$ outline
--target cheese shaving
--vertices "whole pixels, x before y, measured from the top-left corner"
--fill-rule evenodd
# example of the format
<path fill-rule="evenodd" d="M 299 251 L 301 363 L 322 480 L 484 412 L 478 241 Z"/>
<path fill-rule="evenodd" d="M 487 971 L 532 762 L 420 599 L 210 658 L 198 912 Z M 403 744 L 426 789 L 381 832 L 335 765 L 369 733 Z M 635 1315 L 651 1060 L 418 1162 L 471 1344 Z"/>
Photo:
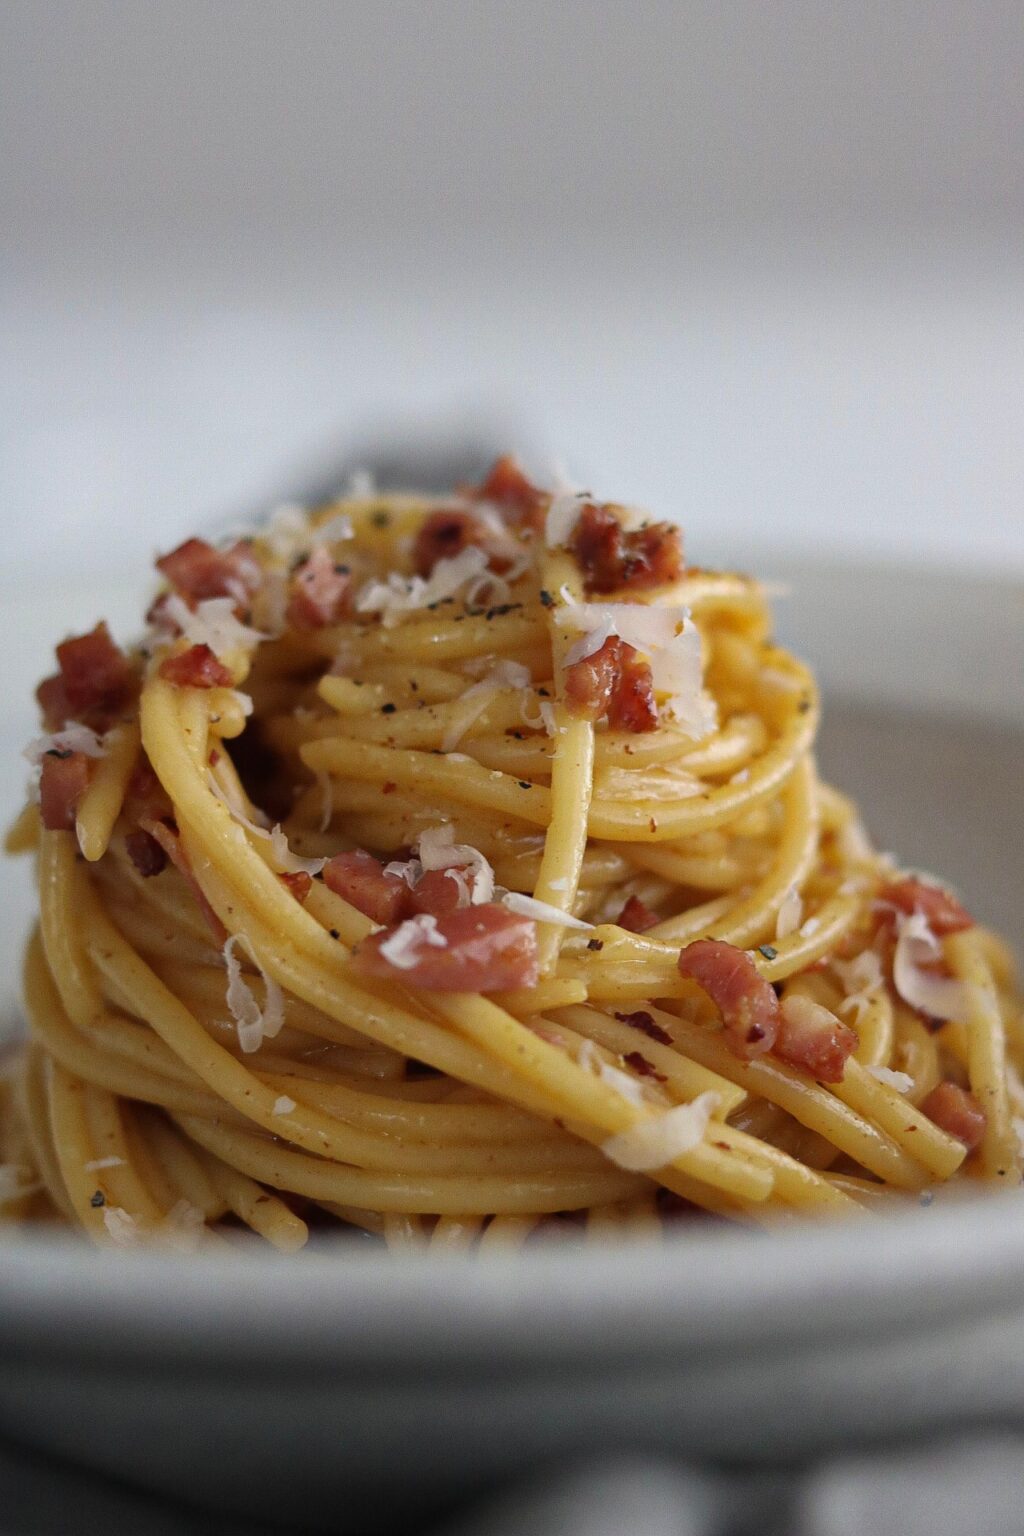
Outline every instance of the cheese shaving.
<path fill-rule="evenodd" d="M 719 1102 L 719 1095 L 711 1090 L 701 1094 L 690 1103 L 677 1105 L 662 1113 L 643 1120 L 603 1142 L 600 1150 L 616 1165 L 629 1171 L 650 1172 L 667 1166 L 702 1142 L 714 1110 Z"/>
<path fill-rule="evenodd" d="M 206 1224 L 206 1219 L 203 1211 L 182 1197 L 172 1206 L 155 1236 L 160 1246 L 179 1252 L 194 1252 L 201 1243 Z"/>
<path fill-rule="evenodd" d="M 314 876 L 320 873 L 327 861 L 325 857 L 306 858 L 296 854 L 290 849 L 287 837 L 279 824 L 275 824 L 268 835 L 274 856 L 281 870 L 286 873 L 297 873 L 302 872 Z"/>
<path fill-rule="evenodd" d="M 322 523 L 315 524 L 307 510 L 296 504 L 285 504 L 275 509 L 271 514 L 263 537 L 273 556 L 289 566 L 297 559 L 310 553 L 315 546 L 341 542 L 353 539 L 354 531 L 350 518 L 344 513 L 335 514 Z"/>
<path fill-rule="evenodd" d="M 902 998 L 913 1008 L 930 1017 L 968 1023 L 973 997 L 973 988 L 965 982 L 936 975 L 923 967 L 942 955 L 942 946 L 922 913 L 910 915 L 896 914 L 897 936 L 893 960 L 893 977 L 896 988 Z"/>
<path fill-rule="evenodd" d="M 120 1206 L 106 1206 L 103 1212 L 103 1222 L 108 1235 L 115 1246 L 122 1248 L 130 1248 L 138 1245 L 141 1239 L 141 1231 L 135 1218 Z"/>
<path fill-rule="evenodd" d="M 190 645 L 207 645 L 221 661 L 241 650 L 250 650 L 269 636 L 241 623 L 235 615 L 235 601 L 229 597 L 213 598 L 200 601 L 193 611 L 177 593 L 169 593 L 161 603 L 159 627 L 165 628 L 164 620 L 170 621 L 181 633 Z"/>
<path fill-rule="evenodd" d="M 613 604 L 590 604 L 569 602 L 559 616 L 568 627 L 584 632 L 565 654 L 566 667 L 597 652 L 608 638 L 616 635 L 648 659 L 655 692 L 664 699 L 665 714 L 689 739 L 701 739 L 717 727 L 717 709 L 714 701 L 703 687 L 701 640 L 688 608 L 635 603 Z"/>
<path fill-rule="evenodd" d="M 491 668 L 485 677 L 467 689 L 460 699 L 456 718 L 449 726 L 441 740 L 442 751 L 453 751 L 472 724 L 484 713 L 490 704 L 504 689 L 515 688 L 521 689 L 530 686 L 531 675 L 527 666 L 505 659 Z"/>
<path fill-rule="evenodd" d="M 105 743 L 103 738 L 86 726 L 75 722 L 68 722 L 60 731 L 37 737 L 30 741 L 24 749 L 22 755 L 34 768 L 39 769 L 44 756 L 52 752 L 63 753 L 80 752 L 92 758 L 99 758 L 105 755 Z"/>
<path fill-rule="evenodd" d="M 266 825 L 267 818 L 258 810 L 256 814 L 262 817 L 262 824 L 249 817 L 236 797 L 219 782 L 209 769 L 207 775 L 208 786 L 217 799 L 226 807 L 235 820 L 255 837 L 269 841 L 276 861 L 281 871 L 287 873 L 305 872 L 312 876 L 319 874 L 327 862 L 326 858 L 305 858 L 292 852 L 286 835 L 279 823 L 268 829 Z"/>
<path fill-rule="evenodd" d="M 424 947 L 446 948 L 448 942 L 437 930 L 437 919 L 429 914 L 420 914 L 401 923 L 392 935 L 380 945 L 380 955 L 398 970 L 413 970 L 418 962 L 420 953 Z"/>
<path fill-rule="evenodd" d="M 470 884 L 469 902 L 474 905 L 490 902 L 495 892 L 494 870 L 483 854 L 470 845 L 454 844 L 454 829 L 448 824 L 422 832 L 417 843 L 418 856 L 423 871 L 442 870 L 449 872 L 468 867 Z"/>
<path fill-rule="evenodd" d="M 281 1116 L 290 1114 L 295 1111 L 297 1105 L 295 1100 L 286 1095 L 279 1095 L 275 1101 L 272 1111 L 273 1116 Z"/>
<path fill-rule="evenodd" d="M 535 898 L 514 891 L 505 891 L 500 898 L 500 904 L 515 913 L 535 920 L 573 929 L 591 931 L 594 925 Z"/>
<path fill-rule="evenodd" d="M 597 1074 L 607 1085 L 637 1107 L 649 1108 L 651 1104 L 651 1097 L 644 1084 L 635 1077 L 606 1062 L 600 1062 Z"/>
<path fill-rule="evenodd" d="M 890 1069 L 886 1067 L 871 1065 L 866 1068 L 867 1073 L 885 1086 L 889 1087 L 902 1094 L 908 1093 L 914 1087 L 914 1078 L 907 1073 Z"/>
<path fill-rule="evenodd" d="M 84 1165 L 85 1172 L 93 1172 L 125 1165 L 125 1159 L 115 1155 L 88 1160 Z"/>
<path fill-rule="evenodd" d="M 587 502 L 587 496 L 570 490 L 554 495 L 550 503 L 545 518 L 545 541 L 548 549 L 567 546 L 583 508 Z"/>
<path fill-rule="evenodd" d="M 779 940 L 784 939 L 798 930 L 802 919 L 803 907 L 802 899 L 796 887 L 792 885 L 786 893 L 778 911 L 775 937 Z"/>
<path fill-rule="evenodd" d="M 456 595 L 461 589 L 487 569 L 487 555 L 477 547 L 469 546 L 453 557 L 440 559 L 427 579 L 416 575 L 407 578 L 394 573 L 389 574 L 386 582 L 370 581 L 363 587 L 356 600 L 356 610 L 363 613 L 380 613 L 385 627 L 392 627 L 399 622 L 404 614 L 422 609 Z"/>
<path fill-rule="evenodd" d="M 839 1013 L 855 1012 L 855 1022 L 859 1024 L 861 1017 L 871 1003 L 872 995 L 885 984 L 879 955 L 869 948 L 850 961 L 832 960 L 831 964 L 848 995 L 839 1005 Z"/>
<path fill-rule="evenodd" d="M 240 1045 L 244 1054 L 252 1054 L 258 1051 L 264 1039 L 272 1039 L 278 1035 L 284 1023 L 284 1000 L 280 987 L 263 969 L 248 939 L 239 933 L 229 937 L 222 952 L 228 975 L 226 1002 L 235 1024 Z M 264 982 L 265 1000 L 262 1009 L 254 993 L 244 977 L 234 950 L 237 944 L 245 944 Z"/>

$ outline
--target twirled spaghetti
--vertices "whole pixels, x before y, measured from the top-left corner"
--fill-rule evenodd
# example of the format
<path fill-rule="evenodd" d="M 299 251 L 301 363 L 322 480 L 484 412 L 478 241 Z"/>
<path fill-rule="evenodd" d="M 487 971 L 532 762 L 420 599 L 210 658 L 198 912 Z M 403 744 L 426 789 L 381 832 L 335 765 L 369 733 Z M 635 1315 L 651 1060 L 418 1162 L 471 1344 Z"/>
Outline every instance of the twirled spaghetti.
<path fill-rule="evenodd" d="M 287 510 L 259 534 L 218 549 L 194 539 L 158 563 L 169 584 L 150 610 L 146 642 L 123 654 L 101 627 L 58 648 L 60 671 L 39 688 L 48 734 L 35 745 L 40 790 L 8 838 L 11 851 L 37 849 L 40 924 L 26 954 L 25 993 L 32 1031 L 0 1083 L 0 1210 L 17 1219 L 62 1217 L 102 1241 L 218 1245 L 249 1228 L 283 1250 L 301 1247 L 312 1228 L 361 1228 L 395 1247 L 486 1248 L 577 1233 L 653 1235 L 692 1210 L 755 1223 L 857 1212 L 963 1181 L 1018 1182 L 1023 1027 L 1009 953 L 932 880 L 900 874 L 871 848 L 850 802 L 816 777 L 817 692 L 808 669 L 773 643 L 766 595 L 754 580 L 685 567 L 677 531 L 575 493 L 542 494 L 505 460 L 482 485 L 446 499 L 359 496 L 309 515 Z"/>

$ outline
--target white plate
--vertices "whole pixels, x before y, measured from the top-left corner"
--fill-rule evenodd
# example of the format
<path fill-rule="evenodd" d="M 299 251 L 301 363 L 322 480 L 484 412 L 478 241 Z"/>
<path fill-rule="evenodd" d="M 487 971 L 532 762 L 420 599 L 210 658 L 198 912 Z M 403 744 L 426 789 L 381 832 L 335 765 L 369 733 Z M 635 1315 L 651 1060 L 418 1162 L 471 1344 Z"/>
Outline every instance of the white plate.
<path fill-rule="evenodd" d="M 42 1241 L 9 1244 L 0 1261 L 0 1432 L 197 1501 L 341 1529 L 386 1529 L 404 1510 L 422 1513 L 496 1477 L 598 1445 L 644 1446 L 742 1461 L 790 1456 L 934 1424 L 1024 1416 L 1024 1203 L 1010 1197 L 918 1211 L 900 1224 L 807 1229 L 770 1237 L 693 1226 L 661 1248 L 530 1254 L 510 1262 L 392 1261 L 364 1243 L 287 1262 L 271 1255 L 209 1262 L 98 1254 Z M 815 665 L 826 686 L 825 771 L 859 796 L 875 832 L 911 863 L 942 869 L 978 914 L 1021 941 L 1021 755 L 1024 750 L 1024 591 L 1019 584 L 922 573 L 803 567 L 787 572 L 795 591 L 780 610 L 780 629 Z M 94 617 L 92 593 L 70 612 L 68 598 L 37 604 L 21 670 L 43 666 L 41 637 Z M 11 753 L 30 726 L 31 711 L 19 709 L 5 730 Z M 5 766 L 2 783 L 8 800 L 21 771 Z"/>

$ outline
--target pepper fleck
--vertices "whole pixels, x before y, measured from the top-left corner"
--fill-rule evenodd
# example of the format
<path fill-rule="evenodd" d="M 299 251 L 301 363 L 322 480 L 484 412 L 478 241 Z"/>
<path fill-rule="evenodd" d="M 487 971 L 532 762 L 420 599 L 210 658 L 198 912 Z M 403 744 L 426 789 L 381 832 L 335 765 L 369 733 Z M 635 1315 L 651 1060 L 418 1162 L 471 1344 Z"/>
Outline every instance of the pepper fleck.
<path fill-rule="evenodd" d="M 390 524 L 390 514 L 385 511 L 377 511 L 372 514 L 371 519 L 372 526 L 379 529 L 387 528 Z"/>
<path fill-rule="evenodd" d="M 90 1204 L 92 1208 L 97 1209 L 105 1206 L 105 1196 L 102 1190 L 97 1189 L 90 1198 Z"/>
<path fill-rule="evenodd" d="M 767 960 L 772 961 L 777 958 L 777 951 L 774 946 L 767 944 L 757 946 L 760 954 Z"/>
<path fill-rule="evenodd" d="M 395 713 L 397 706 L 392 702 L 384 704 L 381 708 L 381 713 L 387 715 Z"/>
<path fill-rule="evenodd" d="M 541 603 L 545 608 L 549 608 L 553 606 L 555 601 L 551 593 L 546 589 L 541 589 L 539 595 Z"/>
<path fill-rule="evenodd" d="M 525 789 L 531 789 L 533 786 L 531 782 L 523 780 L 517 781 L 520 788 Z"/>
<path fill-rule="evenodd" d="M 587 942 L 587 950 L 594 952 L 598 952 L 602 950 L 604 946 L 603 941 L 593 938 Z"/>
<path fill-rule="evenodd" d="M 336 940 L 340 940 L 340 931 L 332 927 L 329 931 L 331 937 Z"/>

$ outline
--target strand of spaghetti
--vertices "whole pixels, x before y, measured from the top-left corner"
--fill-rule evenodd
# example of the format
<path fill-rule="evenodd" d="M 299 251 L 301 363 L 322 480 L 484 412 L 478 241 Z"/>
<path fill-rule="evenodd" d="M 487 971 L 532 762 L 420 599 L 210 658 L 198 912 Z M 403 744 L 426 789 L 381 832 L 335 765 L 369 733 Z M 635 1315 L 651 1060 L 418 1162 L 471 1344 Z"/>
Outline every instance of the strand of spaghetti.
<path fill-rule="evenodd" d="M 178 1193 L 192 1207 L 201 1211 L 208 1223 L 218 1221 L 228 1208 L 228 1203 L 215 1187 L 200 1156 L 163 1115 L 155 1114 L 147 1120 L 146 1133 L 152 1148 Z"/>
<path fill-rule="evenodd" d="M 516 615 L 493 618 L 466 617 L 458 624 L 446 623 L 431 616 L 424 620 L 407 622 L 390 629 L 380 626 L 356 631 L 326 628 L 312 632 L 307 643 L 314 654 L 335 658 L 341 653 L 347 671 L 358 677 L 363 667 L 380 662 L 403 661 L 407 664 L 423 661 L 432 666 L 490 653 L 504 657 L 529 648 L 542 649 L 546 640 L 544 619 Z"/>
<path fill-rule="evenodd" d="M 269 1194 L 267 1190 L 241 1172 L 229 1162 L 214 1155 L 203 1157 L 203 1166 L 207 1177 L 221 1199 L 241 1220 L 281 1252 L 292 1253 L 302 1248 L 308 1240 L 308 1226 L 284 1202 Z M 193 1136 L 193 1140 L 201 1142 L 201 1138 Z"/>
<path fill-rule="evenodd" d="M 540 869 L 534 891 L 535 898 L 565 913 L 574 913 L 587 839 L 587 830 L 593 789 L 595 738 L 593 721 L 571 717 L 560 691 L 554 710 L 554 752 L 551 763 L 550 811 Z M 576 601 L 583 595 L 579 572 L 567 554 L 548 554 L 541 560 L 541 578 L 547 591 L 568 591 Z M 555 924 L 542 924 L 538 931 L 538 956 L 542 974 L 550 974 L 557 960 L 565 928 Z M 550 610 L 551 644 L 556 676 L 561 678 L 571 638 Z"/>
<path fill-rule="evenodd" d="M 79 804 L 76 821 L 78 843 L 85 859 L 90 862 L 97 862 L 107 850 L 114 825 L 120 812 L 138 753 L 140 739 L 137 723 L 114 726 L 104 738 L 104 753 L 96 762 L 91 779 Z"/>
<path fill-rule="evenodd" d="M 990 971 L 979 950 L 974 929 L 952 935 L 946 942 L 946 955 L 955 975 L 965 984 L 969 1001 L 966 1023 L 968 1042 L 967 1066 L 971 1089 L 985 1113 L 985 1133 L 979 1152 L 982 1169 L 989 1178 L 1019 1178 L 1020 1155 L 1011 1123 L 1006 1087 L 1005 1031 Z"/>
<path fill-rule="evenodd" d="M 123 1121 L 118 1096 L 85 1081 L 82 1085 L 85 1114 L 94 1163 L 103 1164 L 101 1184 L 106 1186 L 106 1201 L 127 1210 L 136 1220 L 153 1226 L 162 1219 L 168 1207 L 158 1203 L 140 1170 Z"/>
<path fill-rule="evenodd" d="M 32 1040 L 28 1047 L 20 1087 L 22 1119 L 28 1135 L 35 1167 L 43 1181 L 46 1191 L 56 1210 L 71 1222 L 77 1219 L 64 1183 L 51 1130 L 46 1077 L 50 1059 L 39 1044 Z"/>
<path fill-rule="evenodd" d="M 615 1090 L 591 1074 L 557 1047 L 542 1039 L 481 996 L 446 994 L 438 996 L 437 1009 L 464 1033 L 490 1050 L 518 1074 L 543 1084 L 546 1092 L 562 1106 L 562 1113 L 610 1137 L 650 1117 Z M 672 1159 L 671 1167 L 736 1198 L 751 1202 L 767 1199 L 771 1193 L 772 1177 L 748 1166 L 706 1141 Z"/>
<path fill-rule="evenodd" d="M 230 1132 L 217 1123 L 180 1116 L 179 1121 L 191 1139 L 213 1152 L 225 1162 L 262 1184 L 300 1194 L 315 1200 L 326 1200 L 388 1212 L 454 1215 L 546 1213 L 583 1208 L 597 1201 L 626 1198 L 641 1188 L 641 1179 L 607 1166 L 592 1173 L 522 1177 L 510 1182 L 499 1173 L 489 1177 L 415 1178 L 372 1174 L 309 1156 L 284 1145 L 241 1132 Z"/>
<path fill-rule="evenodd" d="M 813 1081 L 768 1055 L 745 1062 L 732 1054 L 719 1033 L 694 1024 L 675 1014 L 664 1014 L 656 1008 L 650 1008 L 654 1020 L 671 1029 L 678 1045 L 690 1056 L 753 1093 L 779 1105 L 804 1126 L 815 1131 L 884 1181 L 907 1189 L 922 1188 L 927 1179 L 923 1167 L 883 1132 Z"/>
<path fill-rule="evenodd" d="M 49 1117 L 63 1185 L 80 1225 L 94 1242 L 102 1244 L 107 1240 L 103 1206 L 92 1204 L 97 1187 L 97 1176 L 86 1167 L 95 1158 L 89 1135 L 85 1103 L 86 1086 L 56 1061 L 51 1061 L 48 1078 Z"/>

